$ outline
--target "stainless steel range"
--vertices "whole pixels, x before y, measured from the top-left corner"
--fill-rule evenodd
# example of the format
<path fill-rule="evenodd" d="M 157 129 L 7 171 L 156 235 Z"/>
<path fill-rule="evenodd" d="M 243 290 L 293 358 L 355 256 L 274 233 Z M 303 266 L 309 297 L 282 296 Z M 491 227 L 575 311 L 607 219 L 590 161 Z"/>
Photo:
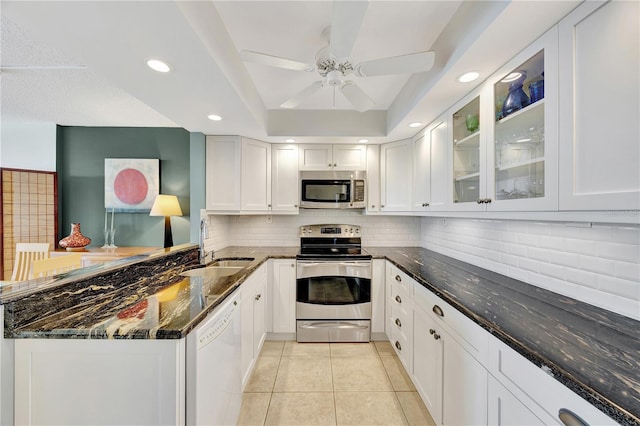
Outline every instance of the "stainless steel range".
<path fill-rule="evenodd" d="M 300 227 L 301 248 L 297 258 L 296 304 L 297 342 L 368 342 L 370 338 L 371 308 L 371 256 L 361 248 L 361 230 L 359 226 L 351 225 L 309 225 Z"/>

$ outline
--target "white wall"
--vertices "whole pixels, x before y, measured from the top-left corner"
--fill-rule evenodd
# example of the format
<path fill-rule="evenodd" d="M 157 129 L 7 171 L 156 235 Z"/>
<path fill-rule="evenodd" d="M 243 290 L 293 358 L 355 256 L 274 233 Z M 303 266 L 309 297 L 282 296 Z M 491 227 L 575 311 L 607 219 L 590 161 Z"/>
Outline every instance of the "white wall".
<path fill-rule="evenodd" d="M 0 167 L 32 170 L 49 171 L 56 171 L 56 125 L 47 123 L 20 123 L 3 121 L 0 130 Z"/>
<path fill-rule="evenodd" d="M 620 225 L 494 220 L 478 220 L 454 218 L 446 218 L 446 226 L 441 218 L 422 218 L 422 231 L 421 246 L 458 259 L 585 302 L 636 319 L 640 319 L 640 225 Z"/>

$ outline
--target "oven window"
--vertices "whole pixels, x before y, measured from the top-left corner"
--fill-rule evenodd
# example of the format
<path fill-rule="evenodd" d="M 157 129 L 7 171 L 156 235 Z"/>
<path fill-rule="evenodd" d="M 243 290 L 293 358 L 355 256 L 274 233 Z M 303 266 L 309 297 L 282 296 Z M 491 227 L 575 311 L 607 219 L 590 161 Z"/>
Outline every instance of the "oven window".
<path fill-rule="evenodd" d="M 350 202 L 350 181 L 339 180 L 335 181 L 321 180 L 302 180 L 302 200 L 305 201 L 328 202 Z"/>
<path fill-rule="evenodd" d="M 370 302 L 370 292 L 371 280 L 367 278 L 330 276 L 302 278 L 297 279 L 297 287 L 296 298 L 297 302 L 325 305 L 344 305 Z"/>

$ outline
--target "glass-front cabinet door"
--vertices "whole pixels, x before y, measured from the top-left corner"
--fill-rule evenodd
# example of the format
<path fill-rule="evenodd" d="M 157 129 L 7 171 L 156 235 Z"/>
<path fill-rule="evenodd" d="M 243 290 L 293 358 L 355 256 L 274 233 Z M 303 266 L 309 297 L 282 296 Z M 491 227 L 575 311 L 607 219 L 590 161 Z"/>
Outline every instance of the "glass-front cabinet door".
<path fill-rule="evenodd" d="M 499 72 L 493 82 L 493 136 L 493 154 L 487 153 L 488 166 L 491 177 L 488 182 L 487 197 L 483 201 L 489 210 L 544 210 L 557 208 L 557 60 L 551 51 L 557 52 L 557 45 L 552 42 L 557 36 L 556 31 L 551 31 L 527 49 Z"/>
<path fill-rule="evenodd" d="M 480 190 L 481 180 L 480 173 L 481 155 L 480 132 L 480 97 L 478 96 L 452 114 L 453 172 L 453 201 L 459 209 L 463 203 L 472 203 L 475 207 L 480 199 Z"/>

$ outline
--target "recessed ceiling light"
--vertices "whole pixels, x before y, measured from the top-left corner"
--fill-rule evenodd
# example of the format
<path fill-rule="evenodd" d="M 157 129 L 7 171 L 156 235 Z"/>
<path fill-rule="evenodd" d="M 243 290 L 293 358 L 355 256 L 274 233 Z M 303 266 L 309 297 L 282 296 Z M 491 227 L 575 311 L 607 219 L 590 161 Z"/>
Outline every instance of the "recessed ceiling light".
<path fill-rule="evenodd" d="M 370 141 L 367 139 L 361 139 L 360 138 L 359 143 L 366 143 Z"/>
<path fill-rule="evenodd" d="M 289 138 L 285 140 L 285 142 L 290 143 L 294 143 L 295 141 L 295 139 L 291 138 Z"/>
<path fill-rule="evenodd" d="M 147 66 L 148 66 L 152 69 L 158 72 L 165 73 L 170 72 L 172 68 L 166 63 L 160 60 L 154 59 L 148 59 L 146 62 Z"/>
<path fill-rule="evenodd" d="M 518 72 L 515 72 L 511 73 L 501 80 L 501 82 L 506 83 L 512 82 L 518 79 L 522 76 L 522 73 Z"/>
<path fill-rule="evenodd" d="M 468 72 L 458 77 L 458 81 L 462 83 L 465 83 L 470 82 L 475 80 L 479 77 L 479 73 L 474 71 L 470 72 Z"/>
<path fill-rule="evenodd" d="M 223 118 L 221 116 L 213 114 L 209 115 L 208 114 L 207 118 L 213 121 L 219 121 Z"/>
<path fill-rule="evenodd" d="M 420 127 L 423 124 L 420 122 L 413 122 L 408 125 L 408 126 L 412 128 Z"/>

